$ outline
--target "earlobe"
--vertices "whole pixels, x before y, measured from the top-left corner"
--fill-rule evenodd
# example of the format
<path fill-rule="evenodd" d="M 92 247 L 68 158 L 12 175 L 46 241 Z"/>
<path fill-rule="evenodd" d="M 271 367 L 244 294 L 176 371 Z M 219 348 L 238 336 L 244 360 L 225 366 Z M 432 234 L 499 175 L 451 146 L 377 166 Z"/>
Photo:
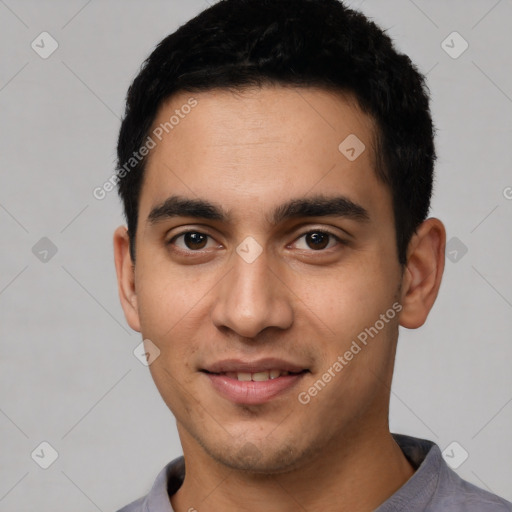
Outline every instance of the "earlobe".
<path fill-rule="evenodd" d="M 408 248 L 407 263 L 402 286 L 402 293 L 401 297 L 403 309 L 400 315 L 400 325 L 407 328 L 415 329 L 424 324 L 437 296 L 440 287 L 445 261 L 445 254 L 446 232 L 444 226 L 440 220 L 431 217 L 421 224 L 412 238 Z"/>
<path fill-rule="evenodd" d="M 114 256 L 118 285 L 118 290 L 121 303 L 126 319 L 131 328 L 140 333 L 140 324 L 135 283 L 134 266 L 131 258 L 129 249 L 130 245 L 128 234 L 126 227 L 121 226 L 116 229 L 113 239 L 114 251 Z"/>

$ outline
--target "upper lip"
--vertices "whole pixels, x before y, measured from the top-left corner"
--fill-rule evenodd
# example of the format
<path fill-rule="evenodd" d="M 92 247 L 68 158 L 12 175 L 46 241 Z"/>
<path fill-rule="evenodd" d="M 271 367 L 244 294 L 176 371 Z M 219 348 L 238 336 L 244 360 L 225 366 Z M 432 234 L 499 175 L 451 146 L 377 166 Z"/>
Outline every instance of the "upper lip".
<path fill-rule="evenodd" d="M 273 370 L 287 371 L 293 373 L 298 373 L 308 369 L 306 368 L 285 360 L 276 358 L 265 358 L 251 361 L 244 361 L 240 359 L 227 359 L 215 362 L 201 369 L 211 373 L 240 372 L 255 373 Z"/>

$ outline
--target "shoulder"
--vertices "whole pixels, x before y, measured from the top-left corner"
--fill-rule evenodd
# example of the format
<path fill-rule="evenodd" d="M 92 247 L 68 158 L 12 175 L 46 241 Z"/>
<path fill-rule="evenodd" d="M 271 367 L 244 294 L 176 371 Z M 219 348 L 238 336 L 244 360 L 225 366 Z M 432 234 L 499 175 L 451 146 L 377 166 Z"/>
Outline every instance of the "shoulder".
<path fill-rule="evenodd" d="M 138 499 L 118 510 L 117 512 L 139 512 L 144 511 L 142 507 L 145 499 L 146 499 L 146 496 L 145 496 Z"/>
<path fill-rule="evenodd" d="M 512 504 L 500 497 L 476 486 L 463 479 L 450 468 L 446 465 L 441 466 L 441 473 L 437 490 L 431 506 L 426 509 L 430 512 L 441 510 L 449 510 L 469 512 L 512 512 Z"/>
<path fill-rule="evenodd" d="M 120 509 L 116 512 L 173 512 L 169 497 L 177 491 L 183 482 L 185 473 L 184 458 L 181 456 L 168 463 L 160 472 L 156 478 L 154 483 L 148 494 L 134 501 Z"/>
<path fill-rule="evenodd" d="M 438 445 L 431 441 L 400 434 L 392 434 L 395 440 L 416 471 L 405 484 L 379 508 L 378 512 L 439 512 L 443 511 L 458 512 L 512 512 L 512 504 L 500 497 L 476 486 L 462 479 L 446 462 Z"/>

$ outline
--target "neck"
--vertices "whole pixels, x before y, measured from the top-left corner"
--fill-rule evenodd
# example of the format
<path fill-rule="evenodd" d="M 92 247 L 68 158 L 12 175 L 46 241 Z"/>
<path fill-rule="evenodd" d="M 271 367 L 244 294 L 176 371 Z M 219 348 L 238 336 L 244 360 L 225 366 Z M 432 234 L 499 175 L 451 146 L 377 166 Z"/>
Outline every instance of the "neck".
<path fill-rule="evenodd" d="M 185 435 L 181 434 L 186 464 L 186 475 L 183 484 L 171 500 L 175 512 L 187 512 L 196 509 L 202 512 L 212 512 L 217 510 L 256 512 L 263 508 L 269 512 L 295 512 L 298 506 L 305 510 L 321 510 L 325 512 L 365 512 L 374 510 L 402 486 L 415 472 L 390 434 L 387 424 L 379 430 L 373 425 L 356 433 L 344 435 L 342 439 L 338 439 L 298 468 L 285 473 L 265 475 L 236 471 L 215 461 Z"/>

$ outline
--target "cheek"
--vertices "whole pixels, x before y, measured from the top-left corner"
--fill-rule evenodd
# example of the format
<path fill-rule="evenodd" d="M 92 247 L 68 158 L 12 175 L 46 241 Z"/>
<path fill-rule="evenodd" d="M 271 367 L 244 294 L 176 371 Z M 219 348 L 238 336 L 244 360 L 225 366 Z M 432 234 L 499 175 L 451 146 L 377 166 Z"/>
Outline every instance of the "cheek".
<path fill-rule="evenodd" d="M 204 333 L 205 323 L 208 313 L 208 292 L 212 287 L 210 280 L 184 276 L 176 271 L 171 271 L 170 264 L 153 266 L 148 271 L 141 268 L 140 279 L 140 286 L 137 291 L 139 314 L 141 325 L 141 333 L 144 339 L 150 339 L 160 350 L 159 358 L 150 366 L 157 387 L 162 390 L 173 388 L 179 394 L 180 385 L 187 385 L 195 370 L 191 363 L 199 346 L 198 341 L 206 337 Z"/>
<path fill-rule="evenodd" d="M 370 321 L 375 322 L 384 311 L 392 305 L 396 282 L 387 278 L 383 273 L 383 269 L 375 269 L 370 265 L 362 265 L 359 269 L 354 266 L 343 268 L 324 277 L 307 280 L 298 279 L 294 287 L 302 301 L 304 308 L 315 314 L 333 333 L 354 333 L 354 331 L 363 327 Z"/>
<path fill-rule="evenodd" d="M 194 315 L 195 310 L 201 307 L 201 301 L 209 288 L 199 279 L 185 277 L 166 261 L 152 261 L 151 264 L 141 265 L 136 283 L 138 308 L 143 336 L 154 337 L 163 341 L 180 329 L 189 316 Z"/>

